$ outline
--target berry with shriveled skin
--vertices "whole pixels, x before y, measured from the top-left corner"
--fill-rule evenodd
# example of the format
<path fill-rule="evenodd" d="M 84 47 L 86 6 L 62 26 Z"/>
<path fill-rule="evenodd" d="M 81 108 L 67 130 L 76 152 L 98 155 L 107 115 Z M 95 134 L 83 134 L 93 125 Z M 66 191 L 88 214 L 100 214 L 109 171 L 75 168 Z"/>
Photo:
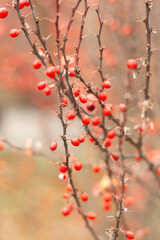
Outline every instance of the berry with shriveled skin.
<path fill-rule="evenodd" d="M 86 105 L 88 111 L 94 111 L 95 109 L 95 104 L 92 102 L 87 103 L 87 107 Z"/>

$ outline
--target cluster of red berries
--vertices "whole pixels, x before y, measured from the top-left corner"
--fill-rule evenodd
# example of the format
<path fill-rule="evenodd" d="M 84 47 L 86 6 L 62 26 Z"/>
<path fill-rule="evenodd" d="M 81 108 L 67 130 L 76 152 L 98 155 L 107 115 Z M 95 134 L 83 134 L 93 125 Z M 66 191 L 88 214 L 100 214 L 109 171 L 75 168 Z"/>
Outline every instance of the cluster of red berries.
<path fill-rule="evenodd" d="M 3 19 L 7 17 L 8 15 L 8 8 L 4 7 L 0 8 L 0 18 Z M 20 10 L 24 8 L 26 5 L 27 7 L 31 5 L 30 4 L 29 0 L 21 0 L 19 3 L 19 8 Z M 14 38 L 18 36 L 21 31 L 21 30 L 16 29 L 12 29 L 9 34 L 10 34 L 11 37 Z M 13 7 L 15 7 L 15 3 L 13 1 Z"/>
<path fill-rule="evenodd" d="M 20 10 L 24 8 L 25 6 L 28 7 L 30 6 L 30 4 L 29 0 L 20 0 L 19 3 L 19 8 Z M 15 6 L 15 3 L 13 3 L 13 6 Z"/>
<path fill-rule="evenodd" d="M 67 206 L 66 206 L 61 209 L 61 212 L 63 216 L 68 216 L 71 212 L 72 209 L 74 209 L 73 205 L 71 204 Z M 71 187 L 71 184 L 67 184 L 66 186 L 66 190 L 69 191 L 64 193 L 63 196 L 64 199 L 69 199 L 71 195 L 69 195 L 71 194 L 67 192 L 71 192 L 73 191 L 72 185 Z M 84 202 L 88 201 L 89 199 L 89 197 L 87 193 L 86 192 L 82 192 L 80 195 L 80 199 Z M 96 214 L 95 213 L 91 211 L 92 212 L 87 212 L 86 215 L 87 218 L 91 220 L 94 220 L 96 218 Z M 61 165 L 60 167 L 61 171 L 60 169 L 61 172 L 66 172 L 67 170 L 66 166 L 65 165 Z M 79 166 L 79 163 L 78 165 L 74 165 L 74 167 L 77 166 Z M 79 167 L 78 168 L 79 170 Z"/>

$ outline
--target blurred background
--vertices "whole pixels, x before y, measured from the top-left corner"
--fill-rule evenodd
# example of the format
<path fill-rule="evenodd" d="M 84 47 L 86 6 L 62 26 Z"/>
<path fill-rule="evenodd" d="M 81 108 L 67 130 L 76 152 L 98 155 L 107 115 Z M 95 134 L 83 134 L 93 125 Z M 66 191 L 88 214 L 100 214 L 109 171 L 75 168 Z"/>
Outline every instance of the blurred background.
<path fill-rule="evenodd" d="M 63 238 L 67 240 L 78 239 L 92 239 L 80 217 L 74 210 L 68 217 L 61 216 L 61 208 L 66 205 L 66 201 L 61 197 L 65 190 L 65 182 L 58 178 L 57 162 L 64 159 L 63 150 L 60 139 L 58 151 L 50 153 L 48 145 L 61 134 L 61 125 L 56 115 L 57 107 L 57 95 L 53 93 L 47 97 L 42 93 L 36 90 L 37 82 L 45 80 L 44 69 L 37 71 L 33 70 L 32 63 L 36 58 L 31 54 L 31 50 L 23 34 L 14 39 L 10 39 L 9 32 L 12 28 L 21 29 L 15 10 L 9 7 L 9 17 L 5 20 L 0 20 L 0 139 L 5 138 L 15 145 L 22 147 L 31 147 L 40 153 L 45 152 L 50 158 L 31 156 L 28 152 L 24 153 L 7 147 L 0 154 L 0 232 L 1 240 L 15 240 L 19 239 L 28 240 L 36 239 L 41 240 L 59 240 Z M 126 69 L 126 61 L 131 58 L 138 59 L 146 55 L 146 38 L 144 24 L 142 20 L 145 15 L 145 8 L 144 1 L 110 0 L 103 0 L 101 6 L 101 16 L 105 23 L 102 35 L 102 44 L 105 48 L 104 53 L 104 71 L 112 83 L 112 91 L 108 91 L 108 98 L 115 106 L 114 116 L 120 116 L 117 110 L 119 102 L 124 102 L 124 95 L 128 85 L 131 96 L 131 101 L 129 111 L 128 126 L 133 126 L 139 122 L 140 104 L 143 99 L 143 90 L 145 75 L 145 70 L 144 66 L 135 80 L 131 72 Z M 160 209 L 158 198 L 152 194 L 148 193 L 145 188 L 131 181 L 127 194 L 134 196 L 135 202 L 129 209 L 126 215 L 126 220 L 130 230 L 136 232 L 136 240 L 150 240 L 158 237 L 160 233 L 158 228 Z M 152 75 L 150 87 L 151 96 L 154 100 L 153 111 L 150 116 L 152 120 L 147 129 L 147 134 L 144 140 L 144 149 L 149 156 L 151 161 L 159 162 L 160 152 L 159 146 L 160 142 L 159 134 L 160 106 L 159 95 L 160 83 L 159 79 L 160 73 L 159 63 L 160 55 L 160 4 L 159 0 L 154 0 L 151 16 L 151 24 L 157 31 L 152 37 L 153 54 L 152 59 Z M 96 194 L 98 190 L 107 180 L 103 171 L 97 174 L 93 173 L 89 167 L 84 167 L 83 171 L 73 175 L 76 184 L 80 189 L 89 193 L 90 198 L 87 203 L 82 204 L 85 211 L 94 210 L 97 214 L 97 219 L 93 222 L 93 226 L 102 239 L 108 238 L 105 233 L 115 222 L 106 216 L 114 216 L 116 209 L 114 205 L 111 210 L 107 212 L 102 209 L 102 198 Z M 99 26 L 95 10 L 98 0 L 87 1 L 91 6 L 87 18 L 84 33 L 84 37 L 81 48 L 79 65 L 86 80 L 98 85 L 100 80 L 97 72 L 98 62 L 98 46 L 95 34 L 98 33 Z M 55 0 L 37 0 L 33 1 L 36 7 L 37 14 L 40 18 L 42 32 L 45 37 L 50 36 L 47 43 L 54 59 L 56 51 L 55 38 Z M 69 144 L 72 154 L 76 153 L 77 159 L 84 164 L 102 164 L 101 156 L 91 143 L 87 142 L 77 150 Z M 79 28 L 81 23 L 81 13 L 85 7 L 81 4 L 70 32 L 67 47 L 67 55 L 75 55 L 75 46 L 78 41 Z M 72 8 L 77 0 L 62 0 L 60 20 L 62 37 L 65 32 L 67 23 L 70 18 Z M 69 127 L 70 138 L 75 137 L 83 131 L 77 118 Z M 1 0 L 0 7 L 12 3 L 8 0 Z M 27 16 L 27 21 L 30 27 L 34 27 L 31 17 Z M 135 163 L 131 166 L 139 171 L 141 166 Z M 30 13 L 29 7 L 22 10 L 24 15 Z M 126 145 L 126 152 L 130 153 L 133 149 Z M 118 239 L 124 239 L 123 235 Z M 113 125 L 108 121 L 109 126 Z M 145 174 L 141 176 L 146 178 Z"/>

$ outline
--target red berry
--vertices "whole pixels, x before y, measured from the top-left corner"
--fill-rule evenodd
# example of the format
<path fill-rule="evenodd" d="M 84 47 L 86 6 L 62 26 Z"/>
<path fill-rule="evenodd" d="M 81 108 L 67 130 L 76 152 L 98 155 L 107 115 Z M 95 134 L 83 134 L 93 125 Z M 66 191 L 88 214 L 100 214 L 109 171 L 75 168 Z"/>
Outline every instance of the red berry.
<path fill-rule="evenodd" d="M 29 5 L 30 7 L 30 2 L 27 0 L 24 2 L 24 5 L 28 7 Z"/>
<path fill-rule="evenodd" d="M 114 138 L 116 134 L 114 129 L 112 130 L 111 130 L 107 133 L 107 137 L 110 139 L 113 139 Z"/>
<path fill-rule="evenodd" d="M 81 197 L 81 200 L 84 201 L 88 201 L 89 197 L 87 193 L 85 192 L 83 192 L 80 197 Z"/>
<path fill-rule="evenodd" d="M 88 134 L 88 139 L 90 142 L 94 142 L 94 139 L 89 135 Z"/>
<path fill-rule="evenodd" d="M 64 68 L 61 66 L 55 66 L 56 72 L 57 74 L 61 73 L 59 72 Z"/>
<path fill-rule="evenodd" d="M 80 134 L 80 136 L 78 138 L 79 142 L 82 143 L 85 141 L 85 135 L 84 134 Z"/>
<path fill-rule="evenodd" d="M 131 59 L 127 61 L 127 66 L 129 69 L 133 69 L 132 70 L 137 68 L 137 64 L 136 60 L 132 59 Z"/>
<path fill-rule="evenodd" d="M 61 173 L 59 175 L 59 179 L 64 180 L 67 178 L 65 174 Z"/>
<path fill-rule="evenodd" d="M 91 220 L 94 220 L 96 218 L 96 214 L 93 212 L 88 212 L 87 214 L 86 212 L 86 217 Z"/>
<path fill-rule="evenodd" d="M 100 117 L 96 116 L 94 118 L 93 116 L 92 122 L 91 122 L 93 126 L 98 126 L 99 125 L 101 121 Z"/>
<path fill-rule="evenodd" d="M 4 7 L 3 7 L 1 8 L 0 9 L 0 18 L 2 18 L 2 19 L 7 17 L 8 15 L 8 9 Z"/>
<path fill-rule="evenodd" d="M 62 106 L 65 107 L 68 105 L 68 102 L 67 98 L 63 97 L 62 98 Z"/>
<path fill-rule="evenodd" d="M 46 86 L 46 82 L 44 81 L 40 82 L 39 82 L 37 86 L 38 91 L 39 90 L 43 90 Z"/>
<path fill-rule="evenodd" d="M 134 239 L 134 235 L 133 232 L 127 231 L 126 233 L 126 237 L 129 239 Z"/>
<path fill-rule="evenodd" d="M 119 107 L 120 111 L 124 112 L 127 111 L 128 107 L 124 104 L 123 103 L 119 104 Z"/>
<path fill-rule="evenodd" d="M 112 146 L 111 145 L 112 143 L 110 139 L 106 138 L 104 143 L 106 147 Z"/>
<path fill-rule="evenodd" d="M 70 192 L 74 191 L 73 190 L 72 186 L 70 185 L 72 184 L 67 184 L 66 186 L 66 190 Z"/>
<path fill-rule="evenodd" d="M 92 102 L 87 103 L 87 107 L 86 105 L 88 111 L 94 111 L 95 107 L 95 104 Z"/>
<path fill-rule="evenodd" d="M 104 107 L 107 107 L 111 109 L 112 111 L 113 109 L 113 104 L 112 103 L 108 103 L 104 105 L 106 106 Z"/>
<path fill-rule="evenodd" d="M 73 90 L 73 93 L 75 97 L 78 97 L 80 93 L 80 89 L 79 88 L 75 88 L 75 90 Z"/>
<path fill-rule="evenodd" d="M 63 194 L 63 198 L 66 199 L 70 198 L 70 194 L 66 192 Z"/>
<path fill-rule="evenodd" d="M 54 141 L 50 144 L 50 148 L 53 152 L 54 151 L 57 149 L 57 143 L 58 142 Z"/>
<path fill-rule="evenodd" d="M 56 67 L 52 67 L 54 66 L 47 68 L 46 71 L 46 75 L 51 78 L 55 78 L 56 74 Z"/>
<path fill-rule="evenodd" d="M 3 141 L 0 141 L 0 150 L 1 152 L 4 148 L 4 144 Z"/>
<path fill-rule="evenodd" d="M 41 68 L 42 64 L 42 62 L 38 59 L 34 61 L 33 64 L 32 64 L 34 69 L 38 69 Z"/>
<path fill-rule="evenodd" d="M 132 29 L 131 25 L 127 24 L 124 24 L 121 30 L 121 31 L 124 36 L 128 36 L 132 33 Z"/>
<path fill-rule="evenodd" d="M 24 0 L 21 0 L 19 3 L 19 9 L 23 9 L 25 5 L 24 4 Z"/>
<path fill-rule="evenodd" d="M 44 92 L 46 96 L 50 95 L 52 91 L 50 87 L 47 87 L 44 91 Z"/>
<path fill-rule="evenodd" d="M 108 88 L 106 89 L 111 88 L 111 84 L 110 81 L 107 80 L 102 83 L 103 88 Z"/>
<path fill-rule="evenodd" d="M 79 140 L 77 138 L 73 138 L 72 140 L 71 138 L 71 142 L 73 146 L 79 146 Z"/>
<path fill-rule="evenodd" d="M 119 158 L 119 155 L 118 157 L 117 153 L 112 153 L 112 157 L 116 162 Z"/>
<path fill-rule="evenodd" d="M 103 200 L 106 202 L 110 201 L 112 198 L 112 194 L 109 192 L 105 192 L 103 196 Z"/>
<path fill-rule="evenodd" d="M 129 196 L 124 199 L 124 204 L 127 206 L 132 206 L 133 205 L 135 201 L 133 197 L 131 196 Z"/>
<path fill-rule="evenodd" d="M 63 216 L 66 216 L 70 214 L 71 210 L 71 208 L 67 207 L 65 207 L 61 209 L 61 212 Z"/>
<path fill-rule="evenodd" d="M 111 204 L 108 200 L 108 202 L 104 202 L 102 206 L 103 209 L 106 210 L 110 210 L 111 208 Z"/>
<path fill-rule="evenodd" d="M 74 68 L 70 68 L 68 71 L 68 75 L 71 77 L 75 77 L 76 73 L 74 70 Z"/>
<path fill-rule="evenodd" d="M 67 171 L 67 167 L 65 165 L 61 165 L 59 168 L 59 170 L 61 173 L 65 173 Z"/>
<path fill-rule="evenodd" d="M 160 166 L 159 168 L 158 166 L 157 171 L 158 176 L 160 176 Z"/>
<path fill-rule="evenodd" d="M 94 139 L 89 135 L 88 134 L 88 139 L 90 142 L 94 142 Z M 97 136 L 94 132 L 92 135 L 96 138 L 97 138 Z"/>
<path fill-rule="evenodd" d="M 82 123 L 85 125 L 89 125 L 90 121 L 90 120 L 89 116 L 84 114 L 82 117 Z"/>
<path fill-rule="evenodd" d="M 107 106 L 106 105 L 103 109 L 103 114 L 104 116 L 108 116 L 112 114 L 111 108 Z"/>
<path fill-rule="evenodd" d="M 104 91 L 99 93 L 99 98 L 101 101 L 105 101 L 107 99 L 107 95 Z"/>
<path fill-rule="evenodd" d="M 141 160 L 140 156 L 137 156 L 135 159 L 135 161 L 139 162 Z"/>
<path fill-rule="evenodd" d="M 80 96 L 79 94 L 79 99 L 81 102 L 82 103 L 86 103 L 87 101 L 87 97 L 85 95 L 81 94 Z"/>
<path fill-rule="evenodd" d="M 92 171 L 95 173 L 98 173 L 100 170 L 101 169 L 99 165 L 95 165 L 92 167 Z"/>
<path fill-rule="evenodd" d="M 10 36 L 14 38 L 18 36 L 20 32 L 20 30 L 14 29 L 13 28 L 10 32 Z"/>
<path fill-rule="evenodd" d="M 66 118 L 69 120 L 73 120 L 75 118 L 76 114 L 73 110 L 71 110 L 66 113 Z"/>
<path fill-rule="evenodd" d="M 81 170 L 82 168 L 82 163 L 80 162 L 76 162 L 74 165 L 74 169 L 77 171 Z"/>

